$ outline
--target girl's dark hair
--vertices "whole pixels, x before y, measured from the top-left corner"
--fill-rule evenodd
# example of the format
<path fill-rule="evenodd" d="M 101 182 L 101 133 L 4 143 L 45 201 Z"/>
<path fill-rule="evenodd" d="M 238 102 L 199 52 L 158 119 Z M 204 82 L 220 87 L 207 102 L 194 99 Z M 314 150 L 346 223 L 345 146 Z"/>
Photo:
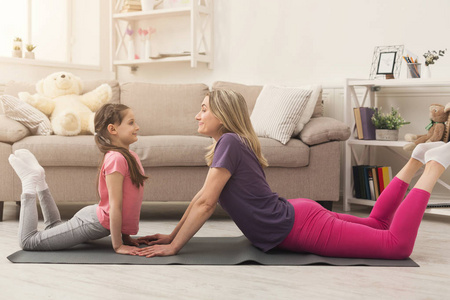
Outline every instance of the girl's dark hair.
<path fill-rule="evenodd" d="M 104 155 L 109 151 L 115 151 L 121 153 L 125 158 L 128 164 L 131 180 L 134 185 L 139 188 L 148 177 L 142 174 L 141 174 L 139 166 L 135 158 L 128 149 L 111 144 L 109 138 L 109 133 L 107 128 L 109 124 L 121 124 L 122 121 L 125 114 L 124 112 L 130 108 L 124 104 L 106 103 L 95 114 L 94 120 L 95 136 L 95 141 L 99 149 Z M 98 177 L 100 176 L 100 168 L 99 170 Z M 102 165 L 103 165 L 104 156 L 103 155 Z"/>

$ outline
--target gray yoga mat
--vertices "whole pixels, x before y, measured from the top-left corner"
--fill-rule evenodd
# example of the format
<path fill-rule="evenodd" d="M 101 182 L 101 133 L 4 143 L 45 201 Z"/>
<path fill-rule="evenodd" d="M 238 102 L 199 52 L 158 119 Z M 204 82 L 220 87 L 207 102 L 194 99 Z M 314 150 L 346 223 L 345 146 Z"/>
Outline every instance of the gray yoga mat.
<path fill-rule="evenodd" d="M 176 256 L 147 258 L 143 257 L 116 254 L 112 249 L 110 237 L 76 246 L 67 250 L 55 251 L 19 251 L 7 257 L 12 263 L 63 264 L 123 264 L 146 265 L 231 265 L 248 264 L 271 265 L 324 265 L 347 266 L 371 266 L 394 267 L 419 267 L 412 259 L 399 260 L 361 259 L 324 257 L 311 254 L 305 254 L 276 250 L 265 253 L 254 247 L 243 235 L 239 237 L 193 237 Z"/>

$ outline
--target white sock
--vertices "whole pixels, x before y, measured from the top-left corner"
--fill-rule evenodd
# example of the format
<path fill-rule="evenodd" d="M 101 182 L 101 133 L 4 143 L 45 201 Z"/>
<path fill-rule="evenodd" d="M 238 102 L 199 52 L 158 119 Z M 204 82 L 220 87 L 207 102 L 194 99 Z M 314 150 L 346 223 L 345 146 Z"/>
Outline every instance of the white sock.
<path fill-rule="evenodd" d="M 419 161 L 423 164 L 425 164 L 425 154 L 427 151 L 440 146 L 444 145 L 445 143 L 441 141 L 437 142 L 423 143 L 421 143 L 416 146 L 413 151 L 411 157 Z"/>
<path fill-rule="evenodd" d="M 439 163 L 446 168 L 450 165 L 450 143 L 447 143 L 441 146 L 430 150 L 425 153 L 425 163 L 426 163 L 432 160 L 437 162 Z"/>
<path fill-rule="evenodd" d="M 19 149 L 14 152 L 15 156 L 22 160 L 23 161 L 27 164 L 31 166 L 35 169 L 40 171 L 42 175 L 39 179 L 36 184 L 36 189 L 38 192 L 41 191 L 48 189 L 48 186 L 45 180 L 45 171 L 36 158 L 29 150 L 25 149 Z"/>
<path fill-rule="evenodd" d="M 22 184 L 22 194 L 36 194 L 36 186 L 41 174 L 39 170 L 35 170 L 34 168 L 23 161 L 19 158 L 12 154 L 8 158 L 10 164 L 14 170 L 21 180 Z"/>

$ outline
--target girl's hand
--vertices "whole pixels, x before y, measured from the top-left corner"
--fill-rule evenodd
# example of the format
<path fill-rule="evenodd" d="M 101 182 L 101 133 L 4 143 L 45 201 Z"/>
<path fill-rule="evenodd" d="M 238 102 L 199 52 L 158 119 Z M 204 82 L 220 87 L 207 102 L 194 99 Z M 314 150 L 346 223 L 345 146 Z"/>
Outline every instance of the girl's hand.
<path fill-rule="evenodd" d="M 138 255 L 138 251 L 140 248 L 132 246 L 125 245 L 121 245 L 119 248 L 115 249 L 115 252 L 118 254 L 131 255 L 136 256 L 134 255 Z"/>
<path fill-rule="evenodd" d="M 142 256 L 146 256 L 147 258 L 159 256 L 169 256 L 177 254 L 178 251 L 175 250 L 172 245 L 168 244 L 170 245 L 155 245 L 144 248 L 140 248 L 137 252 L 137 255 Z"/>
<path fill-rule="evenodd" d="M 144 244 L 144 242 L 140 242 L 138 239 L 134 239 L 132 238 L 128 235 L 122 235 L 122 240 L 124 245 L 134 246 L 138 247 L 140 244 Z"/>
<path fill-rule="evenodd" d="M 161 245 L 165 244 L 169 244 L 172 242 L 173 238 L 169 235 L 159 234 L 154 234 L 156 235 L 151 235 L 143 237 L 138 238 L 139 243 L 149 245 L 157 245 L 157 244 Z"/>

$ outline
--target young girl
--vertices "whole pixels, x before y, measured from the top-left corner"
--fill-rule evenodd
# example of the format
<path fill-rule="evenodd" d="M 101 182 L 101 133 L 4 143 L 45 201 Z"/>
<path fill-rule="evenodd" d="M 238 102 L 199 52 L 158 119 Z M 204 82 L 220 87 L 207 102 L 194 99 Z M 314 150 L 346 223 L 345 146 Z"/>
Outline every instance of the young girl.
<path fill-rule="evenodd" d="M 266 180 L 263 168 L 268 165 L 261 152 L 261 147 L 250 121 L 246 104 L 242 96 L 232 91 L 218 90 L 210 93 L 203 101 L 200 112 L 196 117 L 199 125 L 198 132 L 213 138 L 215 142 L 206 156 L 207 162 L 210 168 L 203 186 L 193 199 L 179 223 L 170 235 L 159 234 L 140 238 L 154 245 L 140 250 L 139 254 L 147 257 L 173 255 L 177 253 L 201 227 L 212 214 L 217 203 L 225 209 L 246 237 L 257 247 L 265 252 L 276 247 L 296 252 L 308 252 L 326 256 L 364 258 L 401 259 L 408 257 L 412 252 L 417 232 L 431 192 L 437 180 L 450 163 L 450 144 L 438 143 L 426 143 L 417 146 L 408 162 L 381 194 L 368 218 L 362 218 L 328 211 L 315 201 L 303 198 L 287 200 L 272 192 Z M 407 197 L 402 201 L 411 180 L 425 162 L 425 171 Z"/>
<path fill-rule="evenodd" d="M 24 149 L 18 150 L 9 156 L 9 162 L 21 180 L 22 186 L 21 207 L 19 225 L 19 237 L 20 247 L 25 250 L 55 250 L 66 249 L 86 241 L 98 239 L 111 235 L 113 247 L 116 253 L 134 255 L 140 242 L 130 237 L 138 232 L 138 226 L 143 194 L 143 186 L 146 176 L 137 154 L 129 149 L 129 145 L 137 141 L 137 134 L 139 127 L 135 121 L 133 111 L 125 105 L 108 103 L 101 107 L 96 113 L 94 121 L 95 125 L 95 140 L 100 150 L 104 155 L 102 164 L 98 177 L 98 190 L 100 197 L 99 204 L 84 207 L 66 222 L 62 222 L 58 209 L 51 195 L 45 179 L 45 172 L 31 152 Z M 38 195 L 43 214 L 45 231 L 37 231 L 38 221 L 38 215 L 36 207 L 36 191 Z"/>

